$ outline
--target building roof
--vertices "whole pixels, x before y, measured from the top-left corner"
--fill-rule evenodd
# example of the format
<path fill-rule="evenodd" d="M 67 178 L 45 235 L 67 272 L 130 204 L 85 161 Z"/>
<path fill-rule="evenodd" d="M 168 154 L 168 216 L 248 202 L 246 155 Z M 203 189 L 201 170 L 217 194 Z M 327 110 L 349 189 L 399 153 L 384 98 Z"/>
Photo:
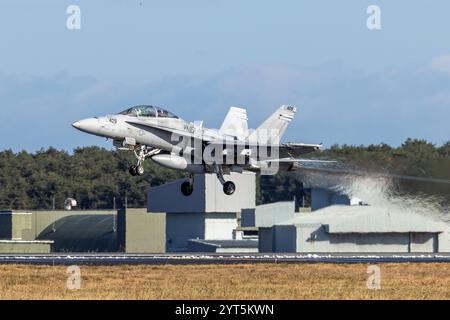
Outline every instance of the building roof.
<path fill-rule="evenodd" d="M 53 250 L 57 252 L 63 251 L 76 252 L 94 251 L 105 252 L 113 252 L 118 250 L 117 234 L 114 230 L 114 227 L 117 226 L 114 215 L 103 215 L 76 214 L 61 218 L 49 225 L 37 236 L 37 240 L 51 240 L 55 242 Z"/>
<path fill-rule="evenodd" d="M 357 206 L 335 205 L 315 211 L 312 213 L 296 215 L 296 217 L 276 225 L 290 225 L 317 224 L 324 225 L 329 233 L 394 233 L 417 232 L 429 232 L 434 233 L 443 232 L 450 229 L 450 225 L 426 213 L 422 214 L 404 209 L 387 208 L 372 206 Z"/>

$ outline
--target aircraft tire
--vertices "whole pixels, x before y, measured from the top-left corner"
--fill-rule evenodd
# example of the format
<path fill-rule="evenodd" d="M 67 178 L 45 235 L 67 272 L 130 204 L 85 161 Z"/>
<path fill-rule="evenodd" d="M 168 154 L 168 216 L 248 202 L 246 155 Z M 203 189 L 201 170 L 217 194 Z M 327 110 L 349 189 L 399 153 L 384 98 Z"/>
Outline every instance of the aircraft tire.
<path fill-rule="evenodd" d="M 136 171 L 137 167 L 134 165 L 132 165 L 131 167 L 130 165 L 129 172 L 132 176 L 136 176 L 137 174 L 137 169 Z"/>
<path fill-rule="evenodd" d="M 231 195 L 235 192 L 236 188 L 235 184 L 231 181 L 226 181 L 223 186 L 223 190 L 226 195 Z"/>
<path fill-rule="evenodd" d="M 193 185 L 188 181 L 186 181 L 181 184 L 181 192 L 182 192 L 184 196 L 190 196 L 192 194 L 193 190 Z"/>
<path fill-rule="evenodd" d="M 137 166 L 135 170 L 136 170 L 136 174 L 139 176 L 140 176 L 144 175 L 145 171 L 144 167 L 141 165 L 139 166 Z"/>

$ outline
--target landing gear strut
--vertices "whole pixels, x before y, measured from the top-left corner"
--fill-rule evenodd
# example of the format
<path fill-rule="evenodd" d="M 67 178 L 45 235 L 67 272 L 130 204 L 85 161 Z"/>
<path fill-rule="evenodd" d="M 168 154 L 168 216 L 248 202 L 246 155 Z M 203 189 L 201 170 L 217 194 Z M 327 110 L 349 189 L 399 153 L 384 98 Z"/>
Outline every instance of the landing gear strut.
<path fill-rule="evenodd" d="M 223 192 L 227 195 L 231 195 L 235 192 L 236 188 L 235 184 L 231 181 L 225 181 L 223 174 L 222 166 L 218 165 L 215 162 L 213 166 L 213 167 L 218 179 L 222 185 L 223 187 Z"/>
<path fill-rule="evenodd" d="M 150 157 L 160 152 L 160 149 L 150 148 L 141 145 L 138 153 L 136 149 L 134 150 L 133 150 L 137 159 L 138 160 L 136 165 L 131 165 L 129 169 L 130 174 L 133 176 L 142 176 L 145 172 L 145 170 L 143 166 L 143 162 L 144 162 L 146 158 Z"/>

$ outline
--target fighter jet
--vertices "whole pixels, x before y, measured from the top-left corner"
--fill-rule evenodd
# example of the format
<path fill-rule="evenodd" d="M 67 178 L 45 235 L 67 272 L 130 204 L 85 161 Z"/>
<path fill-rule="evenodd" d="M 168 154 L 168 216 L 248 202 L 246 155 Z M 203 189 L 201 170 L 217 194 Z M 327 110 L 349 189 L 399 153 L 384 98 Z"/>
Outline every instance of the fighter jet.
<path fill-rule="evenodd" d="M 280 139 L 297 111 L 295 107 L 288 105 L 281 106 L 255 130 L 249 130 L 247 113 L 245 109 L 231 106 L 219 130 L 204 128 L 202 122 L 189 122 L 162 108 L 149 105 L 138 105 L 114 115 L 109 115 L 81 120 L 73 123 L 73 127 L 84 132 L 113 140 L 113 144 L 117 149 L 133 151 L 137 159 L 137 163 L 130 166 L 129 171 L 132 176 L 145 174 L 143 164 L 147 158 L 164 167 L 186 171 L 190 173 L 191 178 L 181 185 L 181 192 L 188 197 L 193 192 L 193 175 L 199 173 L 215 173 L 223 187 L 224 194 L 229 195 L 235 193 L 236 187 L 232 181 L 226 181 L 224 177 L 225 173 L 251 171 L 263 174 L 273 174 L 279 171 L 287 171 L 294 170 L 304 163 L 328 161 L 300 159 L 297 157 L 321 149 L 322 144 L 286 143 L 280 143 Z"/>

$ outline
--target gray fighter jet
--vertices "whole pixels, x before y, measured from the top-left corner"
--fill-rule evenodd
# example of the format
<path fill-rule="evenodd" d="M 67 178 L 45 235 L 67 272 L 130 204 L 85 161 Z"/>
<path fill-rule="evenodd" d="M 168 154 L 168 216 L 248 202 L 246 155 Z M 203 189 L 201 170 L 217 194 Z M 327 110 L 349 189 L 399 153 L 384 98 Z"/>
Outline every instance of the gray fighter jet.
<path fill-rule="evenodd" d="M 191 175 L 191 180 L 183 183 L 181 188 L 184 195 L 189 196 L 193 190 L 193 174 L 209 172 L 215 173 L 223 186 L 224 193 L 230 195 L 235 192 L 236 186 L 232 181 L 225 181 L 223 173 L 248 171 L 252 171 L 264 174 L 274 174 L 281 170 L 296 170 L 302 163 L 321 162 L 328 161 L 298 159 L 301 155 L 313 152 L 321 148 L 321 144 L 285 143 L 280 143 L 281 138 L 296 112 L 296 107 L 284 105 L 279 108 L 255 130 L 248 130 L 247 113 L 243 108 L 231 107 L 226 116 L 220 129 L 212 129 L 204 128 L 201 122 L 189 122 L 160 107 L 145 105 L 138 105 L 130 108 L 118 114 L 86 119 L 73 123 L 73 127 L 84 132 L 113 140 L 114 145 L 120 150 L 130 150 L 134 152 L 138 162 L 129 169 L 131 175 L 135 176 L 144 174 L 143 162 L 149 158 L 158 164 L 168 168 L 188 171 Z"/>

